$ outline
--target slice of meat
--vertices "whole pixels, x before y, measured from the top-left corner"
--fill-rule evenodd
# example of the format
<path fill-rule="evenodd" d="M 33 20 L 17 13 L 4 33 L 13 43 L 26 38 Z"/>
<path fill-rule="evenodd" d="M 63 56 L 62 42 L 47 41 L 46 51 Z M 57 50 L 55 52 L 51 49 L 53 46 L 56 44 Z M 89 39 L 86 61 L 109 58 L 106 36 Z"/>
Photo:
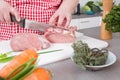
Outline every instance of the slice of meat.
<path fill-rule="evenodd" d="M 70 27 L 69 30 L 65 30 L 55 27 L 57 28 L 48 28 L 44 35 L 45 35 L 46 38 L 52 43 L 70 43 L 75 41 L 76 40 L 75 35 L 76 34 L 74 34 L 76 29 L 78 28 L 74 27 Z"/>
<path fill-rule="evenodd" d="M 50 47 L 50 42 L 43 36 L 45 35 L 39 35 L 31 33 L 18 33 L 12 37 L 10 41 L 11 48 L 15 51 L 21 51 L 27 49 L 32 48 L 36 50 L 46 49 L 46 48 Z"/>

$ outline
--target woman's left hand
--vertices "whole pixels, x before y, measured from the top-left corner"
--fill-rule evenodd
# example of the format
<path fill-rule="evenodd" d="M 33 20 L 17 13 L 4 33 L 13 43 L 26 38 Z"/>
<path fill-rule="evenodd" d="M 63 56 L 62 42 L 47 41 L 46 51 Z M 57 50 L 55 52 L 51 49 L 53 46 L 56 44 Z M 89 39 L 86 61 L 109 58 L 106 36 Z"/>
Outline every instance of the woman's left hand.
<path fill-rule="evenodd" d="M 78 1 L 79 0 L 62 0 L 62 2 L 59 8 L 58 9 L 53 15 L 50 19 L 49 23 L 50 25 L 54 25 L 58 27 L 62 27 L 67 28 L 69 25 L 71 21 L 72 15 L 73 11 L 74 12 L 76 5 L 77 7 Z"/>
<path fill-rule="evenodd" d="M 67 28 L 69 25 L 71 21 L 72 15 L 71 11 L 67 10 L 64 8 L 59 8 L 50 19 L 49 23 L 50 25 L 54 25 L 58 27 L 62 27 Z"/>

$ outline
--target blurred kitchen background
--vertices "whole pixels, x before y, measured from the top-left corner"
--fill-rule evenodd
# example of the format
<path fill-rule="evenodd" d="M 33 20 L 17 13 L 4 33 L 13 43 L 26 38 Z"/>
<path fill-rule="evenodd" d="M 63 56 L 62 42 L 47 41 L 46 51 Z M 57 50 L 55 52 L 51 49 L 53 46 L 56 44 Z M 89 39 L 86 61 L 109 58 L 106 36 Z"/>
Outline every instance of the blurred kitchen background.
<path fill-rule="evenodd" d="M 100 6 L 102 2 L 102 0 L 79 0 L 79 3 L 77 7 L 74 12 L 72 20 L 70 25 L 75 26 L 77 26 L 78 31 L 80 29 L 90 28 L 95 27 L 100 27 L 101 26 L 102 16 L 102 11 L 99 12 L 99 11 L 95 13 L 91 13 L 90 11 L 90 13 L 86 13 L 85 10 L 88 10 L 89 12 L 89 7 L 86 6 L 86 2 L 87 3 L 91 1 L 93 1 L 96 6 L 100 7 L 101 11 L 102 10 L 102 6 Z M 120 0 L 114 0 L 112 1 L 116 4 L 120 3 Z"/>

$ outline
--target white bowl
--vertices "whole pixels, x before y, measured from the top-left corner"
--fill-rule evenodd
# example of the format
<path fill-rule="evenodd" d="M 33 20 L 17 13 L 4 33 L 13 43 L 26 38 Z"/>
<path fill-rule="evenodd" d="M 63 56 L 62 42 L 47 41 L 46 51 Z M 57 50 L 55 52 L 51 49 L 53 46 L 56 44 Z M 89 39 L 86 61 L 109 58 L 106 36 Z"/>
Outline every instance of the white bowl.
<path fill-rule="evenodd" d="M 105 64 L 103 65 L 98 66 L 94 66 L 86 65 L 86 69 L 89 70 L 95 70 L 93 71 L 98 70 L 99 70 L 103 68 L 107 67 L 115 63 L 116 62 L 116 58 L 115 54 L 109 51 L 108 56 L 108 57 Z M 73 62 L 73 58 L 71 56 L 71 58 Z"/>

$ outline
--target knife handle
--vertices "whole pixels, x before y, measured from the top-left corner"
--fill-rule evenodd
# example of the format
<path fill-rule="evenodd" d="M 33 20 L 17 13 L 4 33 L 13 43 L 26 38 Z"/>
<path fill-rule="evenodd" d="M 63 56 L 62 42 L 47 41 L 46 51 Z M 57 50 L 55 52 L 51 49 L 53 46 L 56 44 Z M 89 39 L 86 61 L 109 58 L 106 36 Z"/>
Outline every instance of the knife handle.
<path fill-rule="evenodd" d="M 11 14 L 10 13 L 11 22 L 16 22 L 18 25 L 19 23 L 22 28 L 25 28 L 25 18 L 21 18 L 19 22 L 16 20 L 15 16 L 14 16 Z"/>

